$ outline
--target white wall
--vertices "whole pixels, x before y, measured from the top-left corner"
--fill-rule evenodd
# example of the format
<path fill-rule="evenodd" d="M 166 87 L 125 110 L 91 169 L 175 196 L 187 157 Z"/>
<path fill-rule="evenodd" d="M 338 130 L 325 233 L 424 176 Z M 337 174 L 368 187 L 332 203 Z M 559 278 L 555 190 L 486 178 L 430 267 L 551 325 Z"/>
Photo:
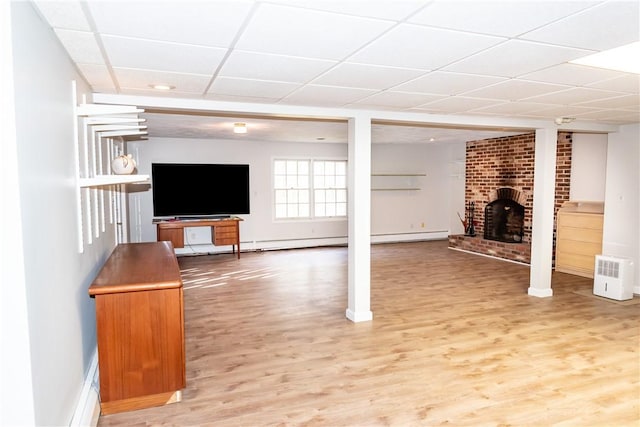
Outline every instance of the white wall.
<path fill-rule="evenodd" d="M 273 219 L 271 170 L 273 158 L 288 158 L 347 159 L 347 145 L 331 143 L 281 143 L 273 142 L 159 138 L 151 138 L 148 141 L 128 142 L 128 150 L 138 160 L 138 173 L 149 174 L 153 162 L 239 163 L 250 164 L 251 215 L 238 215 L 245 220 L 241 223 L 241 248 L 246 249 L 287 247 L 339 242 L 346 243 L 347 219 L 279 221 Z M 420 178 L 423 191 L 375 192 L 372 196 L 372 234 L 406 234 L 448 230 L 450 221 L 449 205 L 452 197 L 449 184 L 452 150 L 455 145 L 374 144 L 372 150 L 372 170 L 391 172 L 425 172 L 428 176 Z M 130 194 L 130 220 L 132 241 L 155 241 L 157 232 L 152 222 L 152 194 L 147 186 L 140 186 L 140 191 Z M 216 247 L 199 245 L 210 240 L 209 230 L 205 228 L 191 228 L 186 231 L 186 242 L 198 244 L 177 253 L 215 251 Z M 215 197 L 216 192 L 221 191 L 221 183 L 201 183 L 203 196 Z M 463 192 L 459 197 L 463 200 Z"/>
<path fill-rule="evenodd" d="M 23 270 L 27 312 L 27 329 L 18 332 L 28 337 L 29 348 L 21 348 L 25 361 L 30 359 L 32 407 L 24 410 L 31 411 L 36 425 L 68 425 L 78 404 L 85 377 L 96 348 L 94 303 L 87 293 L 88 286 L 115 244 L 113 232 L 108 233 L 86 248 L 84 255 L 77 252 L 77 240 L 73 130 L 74 118 L 72 108 L 71 81 L 80 77 L 50 28 L 44 24 L 30 2 L 11 2 L 12 43 L 15 81 L 16 144 L 21 224 L 16 224 L 21 241 L 3 242 L 15 250 L 23 247 L 24 265 L 15 267 Z M 25 384 L 2 384 L 3 388 L 19 388 Z M 13 345 L 3 337 L 2 347 Z M 80 90 L 88 91 L 87 85 L 79 83 Z M 14 424 L 20 424 L 20 414 L 16 414 Z"/>
<path fill-rule="evenodd" d="M 603 254 L 630 258 L 634 260 L 635 270 L 635 280 L 634 293 L 640 294 L 640 222 L 640 125 L 633 125 L 621 126 L 619 132 L 610 134 L 608 139 L 605 206 L 603 237 Z"/>
<path fill-rule="evenodd" d="M 372 144 L 372 174 L 400 174 L 407 173 L 426 174 L 422 177 L 405 177 L 408 185 L 416 185 L 419 190 L 384 191 L 373 191 L 371 201 L 371 232 L 373 236 L 393 234 L 435 232 L 444 232 L 446 236 L 456 222 L 451 220 L 453 216 L 457 217 L 454 209 L 464 209 L 464 166 L 462 166 L 462 176 L 454 174 L 461 165 L 454 160 L 464 160 L 465 143 L 450 143 L 446 144 Z M 394 179 L 399 182 L 404 178 L 389 178 L 388 182 L 392 184 Z"/>
<path fill-rule="evenodd" d="M 596 134 L 574 133 L 572 139 L 572 158 L 571 167 L 570 200 L 581 201 L 604 201 L 605 195 L 606 170 L 607 160 L 607 134 Z"/>

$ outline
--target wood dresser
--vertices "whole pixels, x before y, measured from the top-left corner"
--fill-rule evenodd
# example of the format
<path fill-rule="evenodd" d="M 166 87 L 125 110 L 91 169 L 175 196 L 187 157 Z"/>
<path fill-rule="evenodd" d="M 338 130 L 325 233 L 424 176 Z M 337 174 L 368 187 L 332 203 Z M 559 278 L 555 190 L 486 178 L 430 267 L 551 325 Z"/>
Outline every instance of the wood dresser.
<path fill-rule="evenodd" d="M 181 390 L 186 386 L 184 328 L 183 288 L 178 263 L 171 242 L 159 242 L 119 244 L 114 250 L 89 288 L 89 295 L 95 297 L 100 387 L 101 413 L 107 414 L 163 405 L 181 400 Z"/>
<path fill-rule="evenodd" d="M 602 202 L 588 202 L 568 201 L 563 204 L 557 215 L 557 233 L 555 271 L 573 274 L 591 278 L 594 278 L 595 256 L 602 253 L 603 214 L 604 206 Z"/>

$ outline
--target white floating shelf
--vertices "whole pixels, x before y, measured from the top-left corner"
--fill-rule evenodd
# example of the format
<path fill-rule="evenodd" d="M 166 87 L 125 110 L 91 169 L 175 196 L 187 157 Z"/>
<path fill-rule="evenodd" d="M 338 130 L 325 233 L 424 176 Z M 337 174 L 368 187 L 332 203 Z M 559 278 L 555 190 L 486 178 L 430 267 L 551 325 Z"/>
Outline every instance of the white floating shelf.
<path fill-rule="evenodd" d="M 100 175 L 90 178 L 79 178 L 79 187 L 92 187 L 114 185 L 120 184 L 139 183 L 149 183 L 149 175 L 141 175 L 136 174 L 132 175 Z"/>
<path fill-rule="evenodd" d="M 78 116 L 94 116 L 106 114 L 108 115 L 115 114 L 126 114 L 141 113 L 145 111 L 134 106 L 109 105 L 95 104 L 80 104 L 75 111 Z"/>
<path fill-rule="evenodd" d="M 100 125 L 93 125 L 92 130 L 99 132 L 109 131 L 126 130 L 142 130 L 148 127 L 145 125 L 136 125 L 114 124 L 102 124 Z"/>
<path fill-rule="evenodd" d="M 137 113 L 128 117 L 109 117 L 111 116 L 103 117 L 99 116 L 95 117 L 89 117 L 85 118 L 85 123 L 89 125 L 116 124 L 139 123 L 143 122 L 146 120 L 137 117 Z"/>
<path fill-rule="evenodd" d="M 149 132 L 145 131 L 139 131 L 135 130 L 131 129 L 133 130 L 124 130 L 104 131 L 98 132 L 101 137 L 127 136 L 134 136 L 145 135 Z"/>

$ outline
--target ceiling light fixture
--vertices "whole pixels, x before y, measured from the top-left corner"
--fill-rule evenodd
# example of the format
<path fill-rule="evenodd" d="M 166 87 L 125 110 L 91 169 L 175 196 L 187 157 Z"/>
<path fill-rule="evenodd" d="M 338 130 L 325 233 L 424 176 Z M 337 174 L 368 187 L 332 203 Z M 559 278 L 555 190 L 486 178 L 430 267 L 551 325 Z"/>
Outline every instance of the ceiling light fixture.
<path fill-rule="evenodd" d="M 631 73 L 640 74 L 640 41 L 632 43 L 608 50 L 600 52 L 570 61 L 570 63 L 595 67 Z"/>
<path fill-rule="evenodd" d="M 558 125 L 570 123 L 574 121 L 575 119 L 576 118 L 566 117 L 559 117 L 555 119 L 555 123 Z"/>
<path fill-rule="evenodd" d="M 150 84 L 149 87 L 156 90 L 161 90 L 166 91 L 170 90 L 175 89 L 175 86 L 166 84 Z"/>
<path fill-rule="evenodd" d="M 247 128 L 245 123 L 240 122 L 236 122 L 235 124 L 234 122 L 233 132 L 237 134 L 246 134 L 247 132 Z"/>

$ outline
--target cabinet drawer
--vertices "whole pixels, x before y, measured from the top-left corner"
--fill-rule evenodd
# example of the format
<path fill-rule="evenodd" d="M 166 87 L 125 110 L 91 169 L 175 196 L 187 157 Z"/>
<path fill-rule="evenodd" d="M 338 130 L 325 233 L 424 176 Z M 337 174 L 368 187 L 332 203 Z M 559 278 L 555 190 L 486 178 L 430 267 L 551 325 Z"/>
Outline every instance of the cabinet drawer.
<path fill-rule="evenodd" d="M 234 226 L 215 226 L 214 229 L 214 245 L 232 245 L 237 244 L 237 228 Z"/>
<path fill-rule="evenodd" d="M 587 214 L 565 213 L 558 213 L 558 228 L 569 227 L 583 229 L 590 229 L 601 230 L 603 226 L 603 216 L 599 214 Z"/>
<path fill-rule="evenodd" d="M 558 239 L 568 240 L 572 240 L 578 242 L 582 242 L 602 244 L 602 230 L 588 229 L 582 229 L 570 227 L 565 227 L 558 230 Z"/>

